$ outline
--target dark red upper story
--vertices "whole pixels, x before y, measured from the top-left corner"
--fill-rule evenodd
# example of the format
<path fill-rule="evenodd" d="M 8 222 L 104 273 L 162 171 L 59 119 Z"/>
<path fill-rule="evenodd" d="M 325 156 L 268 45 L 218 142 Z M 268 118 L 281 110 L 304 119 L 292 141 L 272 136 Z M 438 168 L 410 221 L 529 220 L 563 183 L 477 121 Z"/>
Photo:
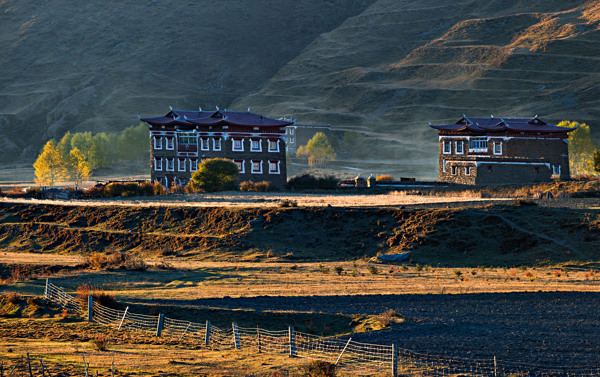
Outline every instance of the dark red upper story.
<path fill-rule="evenodd" d="M 241 112 L 221 110 L 211 111 L 183 111 L 173 109 L 164 116 L 144 118 L 139 119 L 153 126 L 175 126 L 180 129 L 191 129 L 197 126 L 213 126 L 217 125 L 226 126 L 253 127 L 284 127 L 294 124 L 294 122 L 284 121 L 249 112 Z"/>
<path fill-rule="evenodd" d="M 468 131 L 477 134 L 484 134 L 498 132 L 535 133 L 557 133 L 564 133 L 565 135 L 569 132 L 575 130 L 575 128 L 558 127 L 547 123 L 540 119 L 536 116 L 531 118 L 498 118 L 492 117 L 488 118 L 468 117 L 464 116 L 460 120 L 453 124 L 443 125 L 433 125 L 429 122 L 429 126 L 439 131 L 459 132 L 462 131 Z"/>

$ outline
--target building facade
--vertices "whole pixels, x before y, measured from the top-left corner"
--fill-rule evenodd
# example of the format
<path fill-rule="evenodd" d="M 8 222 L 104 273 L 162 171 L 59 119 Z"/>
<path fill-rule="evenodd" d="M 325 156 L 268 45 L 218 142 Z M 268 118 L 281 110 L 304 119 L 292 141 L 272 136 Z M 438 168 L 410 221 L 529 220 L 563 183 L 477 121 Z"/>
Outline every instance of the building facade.
<path fill-rule="evenodd" d="M 474 185 L 517 184 L 544 182 L 556 179 L 570 179 L 568 152 L 568 132 L 575 129 L 554 126 L 543 121 L 536 116 L 531 118 L 476 118 L 464 116 L 454 124 L 442 125 L 428 125 L 438 131 L 439 145 L 439 181 L 452 183 Z"/>
<path fill-rule="evenodd" d="M 281 187 L 287 183 L 285 136 L 286 128 L 294 122 L 278 120 L 249 112 L 238 112 L 222 110 L 210 111 L 181 111 L 173 109 L 164 116 L 140 119 L 148 124 L 150 132 L 150 148 L 151 180 L 169 187 L 173 184 L 182 185 L 187 183 L 202 161 L 211 158 L 227 158 L 235 162 L 239 170 L 239 181 L 269 181 L 274 187 Z"/>

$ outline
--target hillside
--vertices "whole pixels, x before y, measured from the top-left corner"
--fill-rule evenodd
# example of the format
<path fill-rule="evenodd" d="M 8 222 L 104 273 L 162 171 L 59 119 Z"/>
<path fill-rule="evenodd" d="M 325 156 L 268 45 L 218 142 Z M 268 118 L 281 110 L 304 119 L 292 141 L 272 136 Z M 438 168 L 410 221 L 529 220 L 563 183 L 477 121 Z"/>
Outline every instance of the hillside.
<path fill-rule="evenodd" d="M 9 252 L 89 254 L 93 252 L 135 252 L 144 257 L 171 256 L 195 260 L 246 261 L 276 260 L 317 261 L 350 260 L 384 254 L 410 251 L 413 262 L 433 265 L 472 266 L 550 265 L 572 261 L 597 261 L 600 256 L 600 218 L 595 210 L 576 210 L 527 206 L 493 206 L 419 209 L 302 207 L 289 209 L 275 208 L 214 208 L 204 207 L 78 206 L 38 205 L 2 203 L 0 207 L 0 247 Z"/>
<path fill-rule="evenodd" d="M 426 123 L 454 121 L 464 113 L 474 116 L 537 115 L 552 122 L 568 119 L 591 123 L 594 136 L 600 136 L 600 127 L 594 127 L 600 114 L 600 30 L 600 1 L 592 0 L 475 1 L 471 0 L 311 0 L 290 3 L 272 0 L 244 0 L 177 2 L 167 0 L 90 2 L 79 4 L 76 12 L 63 0 L 51 2 L 5 0 L 0 3 L 0 66 L 0 161 L 31 160 L 45 140 L 72 131 L 117 131 L 136 122 L 135 114 L 159 115 L 170 105 L 181 108 L 220 106 L 263 113 L 275 117 L 290 113 L 301 122 L 330 123 L 339 130 L 357 130 L 368 136 L 362 148 L 368 152 L 342 166 L 375 166 L 386 158 L 396 174 L 409 170 L 415 177 L 435 177 L 436 136 Z"/>
<path fill-rule="evenodd" d="M 116 131 L 137 123 L 136 114 L 152 116 L 164 113 L 170 105 L 180 108 L 227 106 L 235 98 L 255 90 L 322 33 L 333 29 L 350 16 L 359 13 L 374 0 L 311 0 L 291 3 L 274 0 L 240 0 L 183 2 L 166 0 L 81 2 L 75 8 L 68 1 L 0 0 L 0 51 L 0 161 L 31 160 L 36 156 L 42 144 L 50 138 L 59 138 L 67 131 Z"/>
<path fill-rule="evenodd" d="M 570 119 L 588 122 L 600 137 L 600 127 L 593 128 L 600 114 L 599 98 L 600 92 L 600 33 L 599 28 L 600 1 L 443 1 L 379 0 L 360 15 L 350 18 L 336 29 L 319 37 L 301 54 L 286 65 L 260 91 L 236 100 L 234 107 L 252 106 L 267 113 L 292 113 L 301 120 L 328 122 L 346 129 L 358 129 L 371 136 L 400 143 L 391 149 L 382 143 L 371 152 L 377 157 L 410 160 L 432 160 L 437 151 L 437 136 L 427 127 L 427 123 L 456 121 L 464 113 L 474 116 L 501 115 L 538 115 L 553 122 Z"/>

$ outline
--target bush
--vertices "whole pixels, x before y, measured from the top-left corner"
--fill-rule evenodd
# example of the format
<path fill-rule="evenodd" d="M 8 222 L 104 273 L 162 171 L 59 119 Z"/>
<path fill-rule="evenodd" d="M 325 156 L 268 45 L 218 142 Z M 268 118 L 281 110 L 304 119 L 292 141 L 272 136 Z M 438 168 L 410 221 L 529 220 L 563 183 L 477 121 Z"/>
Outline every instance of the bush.
<path fill-rule="evenodd" d="M 376 177 L 376 181 L 393 181 L 392 176 L 388 174 L 384 174 L 386 175 L 380 175 Z"/>
<path fill-rule="evenodd" d="M 342 266 L 336 266 L 334 269 L 337 274 L 340 275 L 343 273 L 344 269 Z"/>
<path fill-rule="evenodd" d="M 330 272 L 330 268 L 327 267 L 321 264 L 320 263 L 319 268 L 320 272 L 324 274 L 329 274 Z"/>
<path fill-rule="evenodd" d="M 399 318 L 400 318 L 399 314 L 396 310 L 390 309 L 387 310 L 374 318 L 384 327 L 388 327 L 390 324 L 398 322 Z"/>
<path fill-rule="evenodd" d="M 198 167 L 198 169 L 192 176 L 191 183 L 194 187 L 196 189 L 206 192 L 213 192 L 231 190 L 236 190 L 236 182 L 239 172 L 236 163 L 228 159 L 221 158 L 205 159 Z"/>
<path fill-rule="evenodd" d="M 240 191 L 251 192 L 267 192 L 271 191 L 271 183 L 268 181 L 255 182 L 251 181 L 245 181 L 241 183 L 240 184 Z"/>
<path fill-rule="evenodd" d="M 154 196 L 155 195 L 162 195 L 166 194 L 166 191 L 164 187 L 158 182 L 154 182 L 153 187 Z"/>
<path fill-rule="evenodd" d="M 298 205 L 297 201 L 293 200 L 285 199 L 279 202 L 278 207 L 283 208 L 298 207 Z"/>
<path fill-rule="evenodd" d="M 334 176 L 316 177 L 312 175 L 308 174 L 297 176 L 292 178 L 287 182 L 286 186 L 288 189 L 299 190 L 322 189 L 336 189 L 338 184 L 338 179 Z"/>
<path fill-rule="evenodd" d="M 372 275 L 377 275 L 379 272 L 376 266 L 372 265 L 368 265 L 367 268 Z"/>
<path fill-rule="evenodd" d="M 91 341 L 95 349 L 99 351 L 107 351 L 107 347 L 109 342 L 108 339 L 105 334 L 101 334 Z"/>
<path fill-rule="evenodd" d="M 87 256 L 84 263 L 90 268 L 99 270 L 110 269 L 124 269 L 132 271 L 143 271 L 147 269 L 147 264 L 141 259 L 133 254 L 120 252 L 116 252 L 108 254 L 99 252 L 95 252 Z"/>
<path fill-rule="evenodd" d="M 310 363 L 304 367 L 304 376 L 309 377 L 336 377 L 336 365 L 334 364 L 323 361 L 315 360 Z"/>
<path fill-rule="evenodd" d="M 116 303 L 115 300 L 115 296 L 107 294 L 104 290 L 100 289 L 85 284 L 76 288 L 76 293 L 77 291 L 76 301 L 78 301 L 80 306 L 83 310 L 87 310 L 88 301 L 88 297 L 92 296 L 94 301 L 104 306 L 110 307 L 114 307 Z"/>

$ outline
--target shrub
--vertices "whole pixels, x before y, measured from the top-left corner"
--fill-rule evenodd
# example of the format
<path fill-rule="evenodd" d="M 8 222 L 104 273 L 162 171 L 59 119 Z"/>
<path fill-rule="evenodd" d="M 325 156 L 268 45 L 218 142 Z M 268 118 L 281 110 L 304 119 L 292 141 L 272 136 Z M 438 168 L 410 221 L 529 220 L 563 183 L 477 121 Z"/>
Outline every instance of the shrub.
<path fill-rule="evenodd" d="M 367 268 L 372 275 L 377 275 L 379 272 L 377 267 L 373 265 L 368 265 Z"/>
<path fill-rule="evenodd" d="M 250 192 L 268 192 L 272 190 L 270 186 L 272 184 L 268 181 L 255 182 L 251 181 L 245 181 L 241 183 L 240 184 L 240 189 L 241 191 Z"/>
<path fill-rule="evenodd" d="M 101 334 L 91 341 L 95 349 L 99 351 L 107 351 L 107 347 L 109 342 L 108 339 L 105 334 Z"/>
<path fill-rule="evenodd" d="M 297 201 L 288 199 L 284 199 L 279 201 L 278 207 L 283 208 L 299 207 Z"/>
<path fill-rule="evenodd" d="M 330 272 L 330 268 L 323 266 L 325 265 L 320 264 L 319 267 L 319 271 L 320 269 L 321 273 L 325 274 L 329 274 Z"/>
<path fill-rule="evenodd" d="M 18 304 L 22 300 L 22 296 L 18 293 L 14 292 L 10 292 L 5 294 L 6 299 L 9 303 L 14 305 Z"/>
<path fill-rule="evenodd" d="M 376 177 L 376 181 L 393 181 L 392 176 L 388 174 L 383 174 L 385 175 L 380 175 Z"/>
<path fill-rule="evenodd" d="M 228 159 L 220 158 L 215 158 L 213 159 L 206 159 L 198 166 L 198 170 L 192 175 L 191 184 L 197 189 L 206 192 L 211 192 L 231 190 L 236 189 L 236 182 L 238 175 L 238 168 L 235 162 Z"/>
<path fill-rule="evenodd" d="M 291 178 L 287 183 L 286 186 L 288 189 L 297 190 L 326 189 L 336 189 L 338 184 L 338 180 L 335 176 L 329 175 L 331 176 L 318 177 L 308 174 L 305 174 Z"/>
<path fill-rule="evenodd" d="M 309 377 L 336 377 L 336 365 L 324 361 L 316 360 L 311 362 L 303 368 L 304 370 L 304 376 Z"/>
<path fill-rule="evenodd" d="M 158 182 L 154 182 L 153 187 L 154 196 L 155 195 L 162 195 L 166 194 L 166 191 L 164 187 Z"/>
<path fill-rule="evenodd" d="M 115 296 L 107 294 L 104 290 L 100 289 L 85 284 L 76 288 L 77 295 L 76 299 L 82 309 L 87 310 L 88 297 L 92 296 L 94 301 L 104 306 L 110 307 L 114 307 L 116 303 L 115 300 Z"/>
<path fill-rule="evenodd" d="M 462 272 L 459 270 L 455 270 L 454 273 L 454 275 L 458 278 L 462 276 Z"/>
<path fill-rule="evenodd" d="M 343 273 L 344 269 L 342 266 L 336 266 L 334 269 L 337 274 L 340 275 Z"/>
<path fill-rule="evenodd" d="M 386 327 L 393 323 L 398 322 L 399 316 L 399 315 L 398 311 L 391 309 L 389 309 L 374 318 L 384 327 Z"/>

